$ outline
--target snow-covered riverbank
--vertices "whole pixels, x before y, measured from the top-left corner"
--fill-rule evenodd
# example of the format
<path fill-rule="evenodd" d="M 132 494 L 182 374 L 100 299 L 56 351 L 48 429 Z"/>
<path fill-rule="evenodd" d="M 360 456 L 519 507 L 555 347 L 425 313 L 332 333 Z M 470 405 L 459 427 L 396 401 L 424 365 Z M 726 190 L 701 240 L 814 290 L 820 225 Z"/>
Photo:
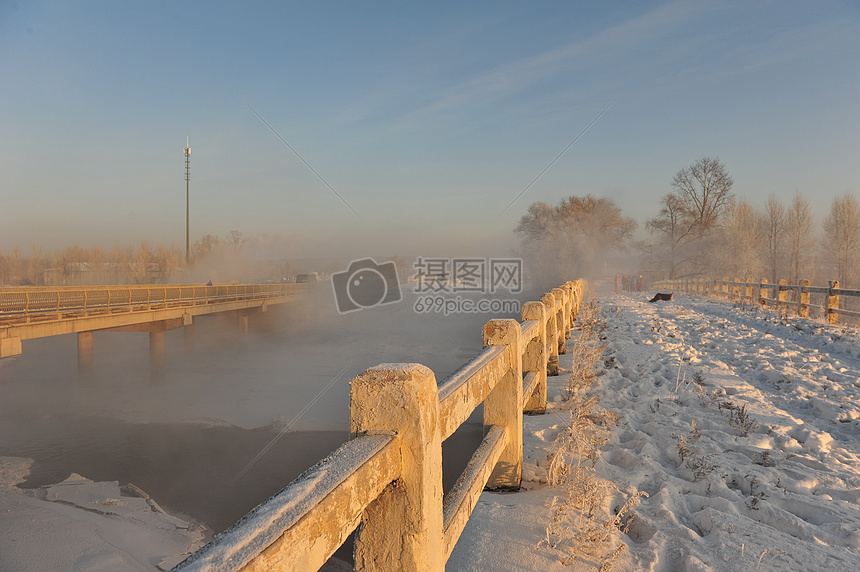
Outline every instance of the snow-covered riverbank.
<path fill-rule="evenodd" d="M 600 394 L 600 404 L 617 412 L 621 418 L 595 467 L 598 477 L 611 481 L 628 496 L 642 490 L 650 495 L 633 508 L 625 543 L 628 549 L 616 565 L 618 570 L 795 570 L 860 570 L 860 340 L 856 331 L 676 294 L 673 302 L 646 304 L 644 296 L 608 295 L 601 299 L 607 326 L 606 370 L 588 392 Z M 448 570 L 561 570 L 557 552 L 539 544 L 551 517 L 550 508 L 536 509 L 554 496 L 550 486 L 526 484 L 532 491 L 510 495 L 484 494 L 453 556 Z M 526 418 L 527 473 L 542 481 L 546 456 L 569 415 L 563 403 L 553 403 L 546 416 Z M 566 386 L 564 378 L 555 378 L 557 396 Z M 585 569 L 596 563 L 578 562 Z"/>

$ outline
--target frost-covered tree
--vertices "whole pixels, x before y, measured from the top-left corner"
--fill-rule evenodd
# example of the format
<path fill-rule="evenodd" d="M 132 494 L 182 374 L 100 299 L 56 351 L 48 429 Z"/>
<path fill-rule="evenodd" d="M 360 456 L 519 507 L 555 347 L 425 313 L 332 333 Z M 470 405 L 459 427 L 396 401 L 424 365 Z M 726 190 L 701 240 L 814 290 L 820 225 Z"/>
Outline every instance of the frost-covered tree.
<path fill-rule="evenodd" d="M 787 216 L 785 206 L 772 193 L 767 200 L 761 222 L 765 248 L 765 258 L 769 280 L 774 283 L 783 277 L 785 252 Z"/>
<path fill-rule="evenodd" d="M 716 257 L 720 262 L 719 272 L 731 278 L 747 279 L 759 276 L 762 268 L 762 255 L 761 246 L 764 235 L 762 222 L 763 218 L 749 202 L 744 199 L 740 199 L 732 202 L 725 214 L 721 244 Z"/>
<path fill-rule="evenodd" d="M 847 194 L 835 199 L 832 204 L 830 213 L 824 221 L 822 243 L 826 260 L 830 262 L 830 271 L 835 273 L 835 277 L 843 286 L 854 285 L 858 272 L 858 262 L 860 262 L 860 206 L 855 196 Z"/>
<path fill-rule="evenodd" d="M 621 211 L 612 200 L 588 195 L 584 197 L 571 196 L 554 207 L 542 202 L 532 204 L 515 229 L 520 238 L 522 249 L 530 262 L 532 270 L 537 272 L 539 281 L 555 281 L 561 278 L 586 277 L 598 268 L 602 254 L 623 249 L 637 225 L 634 219 L 621 216 Z"/>
<path fill-rule="evenodd" d="M 811 277 L 809 266 L 812 260 L 812 250 L 815 244 L 814 225 L 814 220 L 809 202 L 798 194 L 794 199 L 786 215 L 786 253 L 788 261 L 788 278 L 790 283 L 795 284 L 802 279 Z"/>

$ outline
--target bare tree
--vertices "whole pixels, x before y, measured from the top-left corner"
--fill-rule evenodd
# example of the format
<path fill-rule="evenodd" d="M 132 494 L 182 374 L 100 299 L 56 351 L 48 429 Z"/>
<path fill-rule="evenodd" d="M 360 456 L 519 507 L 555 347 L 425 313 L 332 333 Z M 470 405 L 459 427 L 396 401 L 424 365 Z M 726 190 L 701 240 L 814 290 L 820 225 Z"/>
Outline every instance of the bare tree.
<path fill-rule="evenodd" d="M 832 204 L 830 213 L 823 223 L 824 235 L 822 241 L 826 258 L 831 264 L 831 269 L 835 274 L 837 279 L 844 285 L 852 284 L 856 276 L 860 259 L 860 205 L 853 195 L 847 194 L 835 199 Z"/>
<path fill-rule="evenodd" d="M 637 225 L 634 219 L 621 216 L 621 211 L 612 200 L 588 195 L 584 197 L 573 196 L 562 200 L 558 206 L 551 206 L 541 202 L 532 204 L 514 231 L 520 235 L 523 250 L 529 254 L 542 278 L 548 280 L 556 280 L 559 276 L 586 275 L 597 270 L 600 255 L 610 251 L 622 249 L 631 236 Z"/>
<path fill-rule="evenodd" d="M 660 257 L 670 278 L 702 274 L 713 260 L 713 250 L 715 246 L 715 234 L 720 219 L 733 201 L 731 190 L 734 182 L 719 159 L 704 157 L 689 167 L 678 171 L 672 182 L 673 191 L 661 198 L 661 211 L 657 216 L 647 221 L 647 228 L 658 237 L 656 256 Z"/>
<path fill-rule="evenodd" d="M 669 280 L 678 277 L 680 273 L 679 269 L 689 264 L 696 255 L 695 249 L 688 248 L 690 244 L 696 237 L 694 220 L 686 215 L 686 210 L 677 195 L 670 193 L 661 198 L 662 207 L 658 216 L 647 221 L 646 226 L 651 232 L 661 237 L 656 247 L 657 252 L 649 252 L 649 254 L 661 260 L 667 270 Z"/>
<path fill-rule="evenodd" d="M 690 166 L 677 172 L 672 182 L 672 187 L 684 209 L 686 215 L 694 220 L 699 233 L 704 234 L 711 230 L 716 224 L 720 216 L 731 203 L 733 195 L 731 191 L 734 181 L 718 158 L 703 157 Z"/>
<path fill-rule="evenodd" d="M 225 241 L 228 247 L 235 253 L 239 253 L 248 241 L 249 239 L 245 238 L 242 232 L 237 230 L 232 230 L 225 236 Z"/>
<path fill-rule="evenodd" d="M 732 202 L 725 214 L 721 244 L 716 257 L 720 262 L 719 271 L 731 278 L 747 279 L 759 275 L 762 264 L 760 246 L 763 235 L 762 217 L 749 202 L 744 199 L 740 199 Z"/>
<path fill-rule="evenodd" d="M 150 271 L 149 267 L 153 257 L 151 247 L 146 240 L 142 240 L 137 248 L 133 252 L 130 262 L 130 274 L 132 282 L 138 284 L 142 284 L 148 282 Z"/>
<path fill-rule="evenodd" d="M 784 205 L 776 198 L 775 194 L 771 194 L 768 198 L 762 220 L 763 232 L 766 248 L 766 261 L 768 268 L 768 279 L 774 283 L 781 278 L 784 265 L 787 217 Z"/>
<path fill-rule="evenodd" d="M 206 234 L 198 240 L 192 245 L 192 259 L 195 263 L 201 261 L 214 252 L 221 250 L 223 246 L 223 244 L 220 238 L 211 234 Z"/>
<path fill-rule="evenodd" d="M 814 229 L 814 221 L 809 202 L 797 193 L 786 216 L 786 244 L 788 263 L 789 281 L 794 285 L 802 279 L 801 270 L 809 276 L 808 262 L 812 259 L 811 250 L 815 244 Z"/>

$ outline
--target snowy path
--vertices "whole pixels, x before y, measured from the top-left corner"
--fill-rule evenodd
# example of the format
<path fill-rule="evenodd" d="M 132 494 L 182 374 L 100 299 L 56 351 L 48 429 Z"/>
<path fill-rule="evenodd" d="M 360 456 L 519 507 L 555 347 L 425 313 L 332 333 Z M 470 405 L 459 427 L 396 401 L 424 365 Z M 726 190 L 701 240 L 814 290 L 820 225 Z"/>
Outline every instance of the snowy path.
<path fill-rule="evenodd" d="M 629 496 L 643 490 L 650 496 L 633 509 L 625 542 L 629 550 L 616 563 L 615 570 L 694 571 L 770 570 L 781 571 L 860 570 L 860 336 L 846 329 L 677 294 L 673 302 L 648 304 L 641 296 L 607 295 L 600 299 L 607 325 L 606 369 L 588 392 L 600 395 L 600 406 L 617 411 L 621 418 L 596 465 L 597 476 L 615 483 L 621 492 L 610 503 L 615 510 Z M 561 491 L 545 485 L 545 457 L 569 415 L 559 397 L 567 383 L 564 375 L 550 379 L 550 397 L 557 396 L 544 416 L 526 417 L 524 487 L 531 489 L 512 495 L 484 494 L 449 564 L 447 570 L 511 570 L 564 569 L 551 549 L 537 546 L 550 519 L 550 509 L 540 505 Z M 599 562 L 578 561 L 577 569 L 597 569 Z M 505 516 L 523 512 L 528 518 Z M 514 504 L 523 510 L 511 513 Z"/>
<path fill-rule="evenodd" d="M 606 448 L 603 467 L 616 483 L 648 492 L 628 535 L 636 545 L 632 551 L 644 569 L 665 570 L 691 569 L 740 570 L 759 569 L 790 570 L 860 570 L 860 371 L 860 348 L 856 334 L 811 322 L 686 296 L 665 304 L 648 304 L 620 295 L 603 300 L 610 369 L 594 389 L 603 395 L 603 405 L 624 414 L 623 426 Z M 682 463 L 679 447 L 689 450 Z M 745 407 L 741 414 L 725 406 Z M 693 382 L 698 371 L 701 384 Z"/>

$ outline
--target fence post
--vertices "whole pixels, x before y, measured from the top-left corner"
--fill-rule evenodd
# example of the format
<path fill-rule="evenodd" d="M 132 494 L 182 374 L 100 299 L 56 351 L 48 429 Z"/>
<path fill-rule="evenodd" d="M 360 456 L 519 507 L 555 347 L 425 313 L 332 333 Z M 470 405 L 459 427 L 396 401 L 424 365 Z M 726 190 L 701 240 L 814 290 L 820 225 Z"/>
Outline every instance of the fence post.
<path fill-rule="evenodd" d="M 746 281 L 744 296 L 744 304 L 748 303 L 751 304 L 753 303 L 753 279 L 749 277 Z"/>
<path fill-rule="evenodd" d="M 767 290 L 768 280 L 765 278 L 761 278 L 759 285 L 759 305 L 766 307 L 767 305 Z"/>
<path fill-rule="evenodd" d="M 416 572 L 444 572 L 442 497 L 442 458 L 437 385 L 433 372 L 421 364 L 381 364 L 362 373 L 351 382 L 350 410 L 351 436 L 377 431 L 396 432 L 401 440 L 402 475 L 365 509 L 355 542 L 355 570 L 365 572 L 386 572 L 392 570 Z"/>
<path fill-rule="evenodd" d="M 784 279 L 779 281 L 778 286 L 778 301 L 777 303 L 778 309 L 780 312 L 787 301 L 788 292 L 787 288 L 787 280 Z"/>
<path fill-rule="evenodd" d="M 568 306 L 566 318 L 566 324 L 567 338 L 571 338 L 569 332 L 574 326 L 575 319 L 578 312 L 577 299 L 577 295 L 574 282 L 568 281 L 564 283 L 562 287 L 566 293 L 566 297 L 568 301 Z"/>
<path fill-rule="evenodd" d="M 534 320 L 538 323 L 538 336 L 527 342 L 522 355 L 522 363 L 523 375 L 529 372 L 535 372 L 538 380 L 537 387 L 532 395 L 528 397 L 523 409 L 527 413 L 543 413 L 546 408 L 547 386 L 546 319 L 546 308 L 541 302 L 527 302 L 522 307 L 521 316 L 523 321 Z"/>
<path fill-rule="evenodd" d="M 732 299 L 736 302 L 741 301 L 740 294 L 741 280 L 735 276 L 732 283 Z"/>
<path fill-rule="evenodd" d="M 507 444 L 487 483 L 486 488 L 492 490 L 516 490 L 520 488 L 523 462 L 523 421 L 522 398 L 523 388 L 522 365 L 522 350 L 520 341 L 521 329 L 520 325 L 516 320 L 504 319 L 494 319 L 486 323 L 483 330 L 484 347 L 507 345 L 511 367 L 488 395 L 484 403 L 484 430 L 485 434 L 492 425 L 501 425 L 506 428 Z"/>
<path fill-rule="evenodd" d="M 838 313 L 833 310 L 839 310 L 839 296 L 833 293 L 833 290 L 839 289 L 839 281 L 829 281 L 829 290 L 826 296 L 826 301 L 825 312 L 828 324 L 834 325 L 838 323 Z"/>
<path fill-rule="evenodd" d="M 559 375 L 558 340 L 558 328 L 556 324 L 557 317 L 557 313 L 556 309 L 557 303 L 554 296 L 550 293 L 547 293 L 542 296 L 540 301 L 545 305 L 548 314 L 546 324 L 546 342 L 549 347 L 549 353 L 547 357 L 547 376 L 555 376 Z"/>
<path fill-rule="evenodd" d="M 809 318 L 809 312 L 810 294 L 808 291 L 804 291 L 804 288 L 808 288 L 811 284 L 810 280 L 805 279 L 800 281 L 799 285 L 798 306 L 797 312 L 799 317 L 805 318 Z"/>
<path fill-rule="evenodd" d="M 570 330 L 566 328 L 568 309 L 564 290 L 559 288 L 555 288 L 550 291 L 556 301 L 557 316 L 556 325 L 558 331 L 557 344 L 558 344 L 557 353 L 561 355 L 566 353 L 566 341 L 570 336 Z"/>

